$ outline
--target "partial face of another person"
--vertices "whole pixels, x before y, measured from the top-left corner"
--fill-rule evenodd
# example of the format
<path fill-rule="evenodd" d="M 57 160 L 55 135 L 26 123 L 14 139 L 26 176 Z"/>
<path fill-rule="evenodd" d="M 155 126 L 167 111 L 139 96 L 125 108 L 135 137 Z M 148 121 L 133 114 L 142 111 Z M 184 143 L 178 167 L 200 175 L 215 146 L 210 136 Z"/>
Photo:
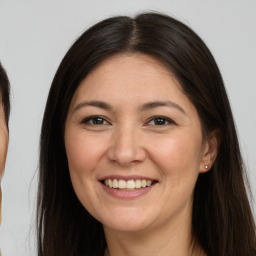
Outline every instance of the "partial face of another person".
<path fill-rule="evenodd" d="M 155 59 L 143 54 L 121 54 L 109 58 L 96 67 L 80 84 L 72 99 L 65 126 L 65 143 L 71 179 L 75 191 L 80 201 L 85 208 L 108 229 L 119 231 L 129 231 L 152 230 L 184 221 L 188 221 L 191 215 L 194 187 L 199 174 L 206 171 L 205 165 L 211 165 L 213 157 L 212 148 L 210 140 L 203 138 L 200 120 L 197 112 L 193 104 L 183 92 L 180 84 L 166 67 Z"/>
<path fill-rule="evenodd" d="M 4 110 L 2 104 L 0 104 L 0 181 L 3 175 L 5 164 L 6 157 L 8 144 L 8 131 L 5 118 Z"/>
<path fill-rule="evenodd" d="M 1 185 L 1 180 L 3 175 L 5 164 L 6 157 L 8 144 L 8 131 L 5 118 L 4 110 L 2 105 L 0 101 L 0 183 Z M 0 224 L 2 219 L 1 210 L 2 196 L 1 187 L 0 188 Z"/>

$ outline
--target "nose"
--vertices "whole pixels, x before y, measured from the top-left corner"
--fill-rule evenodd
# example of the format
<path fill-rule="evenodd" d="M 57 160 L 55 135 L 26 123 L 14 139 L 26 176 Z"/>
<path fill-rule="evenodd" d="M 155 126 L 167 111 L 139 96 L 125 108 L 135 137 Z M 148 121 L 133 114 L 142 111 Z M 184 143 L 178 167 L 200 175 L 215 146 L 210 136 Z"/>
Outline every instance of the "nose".
<path fill-rule="evenodd" d="M 146 156 L 146 152 L 143 146 L 143 142 L 138 130 L 139 128 L 128 126 L 123 125 L 123 126 L 115 129 L 115 132 L 113 132 L 112 141 L 110 146 L 107 152 L 107 155 L 110 161 L 115 162 L 122 166 L 129 166 L 135 163 L 143 162 L 145 160 Z"/>

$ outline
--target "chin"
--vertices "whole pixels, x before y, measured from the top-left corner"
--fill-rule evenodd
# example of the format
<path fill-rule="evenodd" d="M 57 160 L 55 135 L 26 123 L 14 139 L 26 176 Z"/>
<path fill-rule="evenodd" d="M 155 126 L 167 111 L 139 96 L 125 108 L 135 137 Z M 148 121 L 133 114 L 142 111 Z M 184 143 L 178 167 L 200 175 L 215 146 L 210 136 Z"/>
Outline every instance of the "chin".
<path fill-rule="evenodd" d="M 126 221 L 128 222 L 111 223 L 106 224 L 108 225 L 103 224 L 104 229 L 114 230 L 118 232 L 139 232 L 143 230 L 145 230 L 148 225 L 145 223 L 135 223 L 132 221 Z"/>
<path fill-rule="evenodd" d="M 138 232 L 146 229 L 153 224 L 154 220 L 153 216 L 150 216 L 143 214 L 139 211 L 135 214 L 131 214 L 127 213 L 111 214 L 109 218 L 106 218 L 99 220 L 103 225 L 104 229 L 108 229 L 115 230 L 121 232 Z"/>

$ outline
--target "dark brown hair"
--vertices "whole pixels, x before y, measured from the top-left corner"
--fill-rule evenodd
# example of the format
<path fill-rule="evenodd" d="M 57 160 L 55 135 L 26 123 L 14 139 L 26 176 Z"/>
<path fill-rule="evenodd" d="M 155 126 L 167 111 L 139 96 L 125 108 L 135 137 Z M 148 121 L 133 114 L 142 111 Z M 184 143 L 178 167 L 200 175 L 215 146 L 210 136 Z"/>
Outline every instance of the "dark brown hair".
<path fill-rule="evenodd" d="M 220 72 L 212 55 L 202 40 L 188 27 L 182 23 L 166 15 L 153 13 L 145 13 L 132 18 L 124 16 L 110 18 L 98 23 L 82 34 L 67 52 L 56 73 L 49 94 L 42 124 L 37 216 L 38 226 L 38 256 L 75 255 L 103 255 L 106 243 L 101 223 L 94 219 L 81 204 L 76 196 L 71 183 L 64 143 L 64 130 L 67 113 L 71 100 L 80 83 L 97 65 L 110 56 L 124 52 L 134 53 L 139 52 L 156 58 L 166 65 L 179 81 L 185 94 L 189 97 L 196 108 L 200 117 L 204 133 L 206 134 L 217 129 L 221 138 L 218 156 L 211 170 L 204 174 L 200 174 L 195 189 L 192 222 L 192 231 L 194 237 L 209 256 L 255 256 L 255 226 L 248 199 L 244 182 L 244 170 L 235 127 L 229 103 Z"/>
<path fill-rule="evenodd" d="M 4 109 L 6 123 L 8 127 L 9 116 L 10 112 L 10 107 L 9 92 L 10 94 L 9 81 L 7 75 L 0 62 L 0 104 L 2 104 Z"/>

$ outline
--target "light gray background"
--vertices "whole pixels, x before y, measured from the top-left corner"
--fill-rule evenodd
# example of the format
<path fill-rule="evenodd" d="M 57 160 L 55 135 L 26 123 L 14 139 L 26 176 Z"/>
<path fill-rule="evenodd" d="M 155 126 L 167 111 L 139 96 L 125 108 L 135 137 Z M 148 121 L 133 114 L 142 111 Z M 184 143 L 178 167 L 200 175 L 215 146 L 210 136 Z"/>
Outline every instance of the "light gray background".
<path fill-rule="evenodd" d="M 10 125 L 10 142 L 6 170 L 2 183 L 3 197 L 3 221 L 0 231 L 0 245 L 4 256 L 22 256 L 35 255 L 35 241 L 34 224 L 38 153 L 38 146 L 41 122 L 48 91 L 55 72 L 63 56 L 71 44 L 80 33 L 96 22 L 111 15 L 117 15 L 122 14 L 133 15 L 143 10 L 149 10 L 164 11 L 189 25 L 203 38 L 215 57 L 223 76 L 233 109 L 245 161 L 250 171 L 250 179 L 254 196 L 256 196 L 256 176 L 255 172 L 256 130 L 256 97 L 256 1 L 242 0 L 220 0 L 216 1 L 206 0 L 135 0 L 76 1 L 36 0 L 32 1 L 16 0 L 0 0 L 0 60 L 7 70 L 11 82 L 12 92 L 12 107 Z"/>

